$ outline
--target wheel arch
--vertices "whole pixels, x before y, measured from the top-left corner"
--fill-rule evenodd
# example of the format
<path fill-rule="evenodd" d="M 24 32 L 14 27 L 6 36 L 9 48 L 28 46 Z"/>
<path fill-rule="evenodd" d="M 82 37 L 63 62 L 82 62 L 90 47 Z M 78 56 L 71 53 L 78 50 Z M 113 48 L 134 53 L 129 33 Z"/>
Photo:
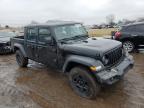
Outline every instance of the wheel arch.
<path fill-rule="evenodd" d="M 123 42 L 128 41 L 129 41 L 133 42 L 134 40 L 130 38 L 124 38 L 120 40 Z"/>
<path fill-rule="evenodd" d="M 86 57 L 74 55 L 68 57 L 67 58 L 64 64 L 63 68 L 63 72 L 66 73 L 70 72 L 71 69 L 78 66 L 81 67 L 83 67 L 89 70 L 89 73 L 91 71 L 90 68 L 92 66 L 100 66 L 104 67 L 102 63 L 100 61 L 96 60 L 93 58 Z M 91 72 L 91 75 L 95 76 L 96 78 L 95 74 Z"/>
<path fill-rule="evenodd" d="M 123 43 L 127 41 L 133 42 L 132 43 L 136 46 L 139 44 L 134 40 L 136 39 L 130 38 L 124 38 L 122 39 L 121 40 L 122 44 Z"/>
<path fill-rule="evenodd" d="M 79 66 L 84 67 L 88 69 L 89 69 L 89 65 L 86 65 L 86 64 L 74 61 L 70 61 L 67 65 L 64 70 L 64 72 L 68 72 L 73 68 L 77 66 L 81 67 Z"/>
<path fill-rule="evenodd" d="M 14 51 L 20 50 L 22 53 L 24 57 L 27 57 L 27 55 L 22 45 L 20 44 L 16 44 L 18 43 L 14 44 Z"/>

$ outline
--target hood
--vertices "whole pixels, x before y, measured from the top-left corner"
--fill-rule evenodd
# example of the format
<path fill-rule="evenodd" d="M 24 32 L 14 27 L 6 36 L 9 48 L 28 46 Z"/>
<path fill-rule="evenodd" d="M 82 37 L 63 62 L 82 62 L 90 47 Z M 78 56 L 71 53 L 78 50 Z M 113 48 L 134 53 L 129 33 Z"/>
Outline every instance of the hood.
<path fill-rule="evenodd" d="M 9 42 L 10 41 L 10 37 L 0 37 L 0 43 L 3 42 Z"/>
<path fill-rule="evenodd" d="M 121 42 L 115 41 L 116 40 L 104 39 L 98 39 L 88 38 L 88 39 L 84 41 L 74 42 L 70 44 L 63 44 L 62 47 L 63 50 L 68 52 L 71 53 L 80 55 L 94 57 L 101 56 L 105 53 L 115 48 L 120 47 L 122 46 Z"/>

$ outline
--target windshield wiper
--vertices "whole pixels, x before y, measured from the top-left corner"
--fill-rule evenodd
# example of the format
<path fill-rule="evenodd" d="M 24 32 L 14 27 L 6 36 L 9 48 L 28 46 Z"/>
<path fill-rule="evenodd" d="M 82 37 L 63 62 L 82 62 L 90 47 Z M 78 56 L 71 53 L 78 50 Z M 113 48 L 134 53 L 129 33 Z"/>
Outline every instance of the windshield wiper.
<path fill-rule="evenodd" d="M 88 36 L 86 35 L 77 35 L 69 38 L 66 38 L 59 40 L 60 42 L 66 44 L 68 42 L 66 41 L 74 40 L 80 38 L 85 38 L 83 37 L 88 38 Z"/>
<path fill-rule="evenodd" d="M 67 41 L 72 40 L 69 38 L 63 38 L 65 39 L 60 39 L 59 42 L 63 44 L 67 44 Z"/>
<path fill-rule="evenodd" d="M 73 37 L 72 38 L 72 39 L 83 38 L 88 38 L 88 36 L 86 35 L 77 35 Z"/>

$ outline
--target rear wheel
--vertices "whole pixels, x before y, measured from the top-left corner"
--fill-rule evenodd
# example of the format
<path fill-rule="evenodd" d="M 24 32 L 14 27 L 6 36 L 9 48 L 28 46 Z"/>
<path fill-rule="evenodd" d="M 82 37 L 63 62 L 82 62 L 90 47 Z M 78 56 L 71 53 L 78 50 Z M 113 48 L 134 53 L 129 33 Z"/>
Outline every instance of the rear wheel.
<path fill-rule="evenodd" d="M 95 80 L 88 72 L 89 72 L 89 70 L 82 67 L 76 67 L 72 69 L 69 74 L 69 78 L 70 84 L 72 88 L 79 96 L 90 99 L 94 99 L 99 92 L 100 90 L 100 86 Z"/>
<path fill-rule="evenodd" d="M 130 52 L 134 51 L 135 45 L 134 46 L 133 42 L 129 41 L 124 41 L 123 44 L 124 49 L 125 49 L 129 52 Z"/>
<path fill-rule="evenodd" d="M 26 67 L 28 63 L 28 58 L 24 57 L 21 51 L 19 50 L 17 50 L 16 53 L 16 60 L 19 66 L 22 67 Z"/>

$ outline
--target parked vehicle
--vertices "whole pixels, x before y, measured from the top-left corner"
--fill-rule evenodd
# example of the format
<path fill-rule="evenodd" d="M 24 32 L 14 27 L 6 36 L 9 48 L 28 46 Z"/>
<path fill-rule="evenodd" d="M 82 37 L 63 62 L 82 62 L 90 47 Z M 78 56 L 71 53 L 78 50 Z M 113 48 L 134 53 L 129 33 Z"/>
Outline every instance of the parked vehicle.
<path fill-rule="evenodd" d="M 29 25 L 25 27 L 24 37 L 16 37 L 11 39 L 11 44 L 14 51 L 16 51 L 16 58 L 17 62 L 20 67 L 26 67 L 28 63 L 28 59 L 35 60 L 33 61 L 39 62 L 63 72 L 68 74 L 69 81 L 71 86 L 76 93 L 81 96 L 90 99 L 94 99 L 99 92 L 102 85 L 106 84 L 110 85 L 115 83 L 121 79 L 127 71 L 133 67 L 134 62 L 133 57 L 127 54 L 122 47 L 122 43 L 114 40 L 105 39 L 101 39 L 89 38 L 87 32 L 81 23 L 73 22 L 61 21 L 51 22 L 52 23 L 43 24 Z"/>
<path fill-rule="evenodd" d="M 0 32 L 0 54 L 6 54 L 11 52 L 12 51 L 10 43 L 10 38 L 14 37 L 17 35 L 15 33 L 11 32 Z"/>
<path fill-rule="evenodd" d="M 123 46 L 126 50 L 127 48 L 128 53 L 129 52 L 135 51 L 134 50 L 142 47 L 143 45 L 144 47 L 144 23 L 135 23 L 131 24 L 123 26 L 122 27 L 119 31 L 115 32 L 115 35 L 112 36 L 113 39 L 120 41 L 123 43 Z"/>

